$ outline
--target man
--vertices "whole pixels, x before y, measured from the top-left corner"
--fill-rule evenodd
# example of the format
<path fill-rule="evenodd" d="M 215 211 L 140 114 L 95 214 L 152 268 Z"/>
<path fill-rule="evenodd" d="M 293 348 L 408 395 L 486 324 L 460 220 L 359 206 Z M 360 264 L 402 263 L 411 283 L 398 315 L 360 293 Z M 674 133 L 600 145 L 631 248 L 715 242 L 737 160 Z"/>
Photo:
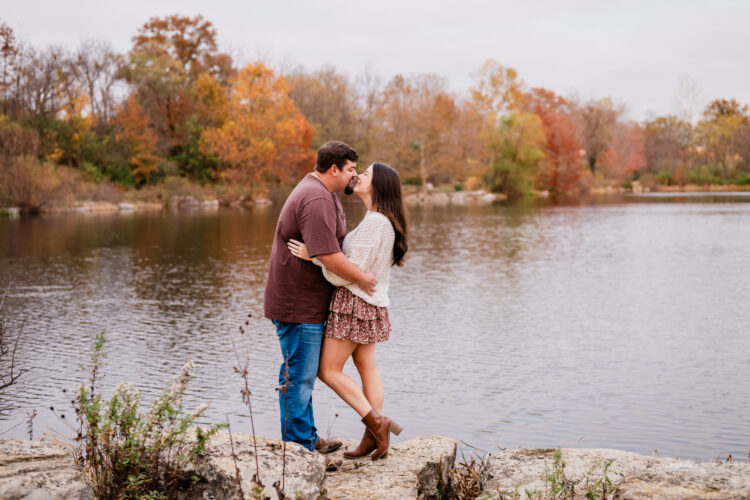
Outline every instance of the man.
<path fill-rule="evenodd" d="M 337 193 L 343 191 L 350 195 L 356 182 L 356 163 L 359 159 L 355 150 L 341 141 L 326 142 L 319 150 L 315 169 L 301 180 L 287 199 L 279 215 L 272 250 L 264 300 L 265 316 L 273 321 L 285 362 L 280 367 L 279 384 L 285 385 L 284 371 L 288 368 L 288 387 L 278 392 L 281 415 L 282 439 L 299 443 L 309 449 L 327 453 L 333 452 L 343 444 L 339 441 L 325 440 L 317 434 L 313 416 L 312 393 L 317 373 L 324 328 L 333 289 L 323 276 L 321 268 L 311 262 L 294 257 L 287 247 L 288 239 L 294 239 L 305 242 L 310 257 L 317 257 L 328 269 L 372 294 L 377 283 L 373 273 L 364 273 L 341 253 L 341 244 L 346 233 L 345 216 Z"/>

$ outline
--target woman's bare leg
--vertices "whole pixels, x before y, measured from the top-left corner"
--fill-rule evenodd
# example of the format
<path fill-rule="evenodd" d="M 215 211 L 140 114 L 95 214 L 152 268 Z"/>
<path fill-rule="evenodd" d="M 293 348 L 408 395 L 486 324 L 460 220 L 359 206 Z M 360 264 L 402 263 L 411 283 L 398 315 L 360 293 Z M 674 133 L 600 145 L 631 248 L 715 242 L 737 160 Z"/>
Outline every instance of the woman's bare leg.
<path fill-rule="evenodd" d="M 318 377 L 332 389 L 363 418 L 373 409 L 365 395 L 356 382 L 343 372 L 343 367 L 358 345 L 353 341 L 324 338 L 318 372 Z"/>
<path fill-rule="evenodd" d="M 364 396 L 365 396 L 370 404 L 377 412 L 382 414 L 382 410 L 384 398 L 384 389 L 376 361 L 375 352 L 376 343 L 370 344 L 358 344 L 355 348 L 352 355 L 354 363 L 361 377 Z"/>

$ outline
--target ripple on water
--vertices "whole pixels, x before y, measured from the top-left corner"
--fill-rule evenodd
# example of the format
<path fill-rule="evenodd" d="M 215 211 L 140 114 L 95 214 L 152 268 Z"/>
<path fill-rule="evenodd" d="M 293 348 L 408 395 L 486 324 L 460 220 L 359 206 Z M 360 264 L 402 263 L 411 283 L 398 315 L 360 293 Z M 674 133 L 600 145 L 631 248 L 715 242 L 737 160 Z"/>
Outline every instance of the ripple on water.
<path fill-rule="evenodd" d="M 744 457 L 749 446 L 750 400 L 746 396 L 750 374 L 749 309 L 743 306 L 750 288 L 746 273 L 750 203 L 674 203 L 660 202 L 568 207 L 498 207 L 413 211 L 408 265 L 394 270 L 391 287 L 392 340 L 377 349 L 387 396 L 386 407 L 407 429 L 397 440 L 433 433 L 447 434 L 479 447 L 552 446 L 606 447 L 708 459 L 722 452 Z M 24 437 L 24 412 L 38 407 L 37 431 L 67 432 L 46 407 L 64 408 L 68 397 L 61 391 L 79 382 L 93 336 L 104 328 L 108 337 L 104 392 L 123 379 L 142 389 L 146 401 L 157 397 L 190 357 L 195 360 L 195 379 L 187 399 L 188 407 L 211 401 L 208 419 L 223 420 L 228 414 L 236 431 L 249 432 L 248 414 L 239 397 L 241 382 L 231 370 L 236 363 L 232 341 L 248 345 L 256 429 L 260 433 L 278 437 L 277 378 L 281 358 L 272 325 L 262 318 L 262 296 L 276 212 L 221 212 L 207 216 L 137 215 L 127 218 L 49 218 L 0 222 L 0 277 L 14 284 L 6 303 L 16 328 L 25 320 L 19 359 L 32 371 L 11 415 L 0 423 L 8 436 Z M 359 418 L 326 387 L 318 383 L 314 395 L 318 427 L 324 434 L 359 435 Z M 348 206 L 350 228 L 362 215 Z M 357 377 L 350 362 L 345 371 Z"/>

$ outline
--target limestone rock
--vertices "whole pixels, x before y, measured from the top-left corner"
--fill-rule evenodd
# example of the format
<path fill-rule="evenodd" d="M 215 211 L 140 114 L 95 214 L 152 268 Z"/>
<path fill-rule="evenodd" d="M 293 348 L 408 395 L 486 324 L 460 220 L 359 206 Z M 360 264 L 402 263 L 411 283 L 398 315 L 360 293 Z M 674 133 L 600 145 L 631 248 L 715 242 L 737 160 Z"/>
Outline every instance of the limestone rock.
<path fill-rule="evenodd" d="M 106 213 L 113 213 L 118 211 L 118 206 L 113 203 L 101 201 L 85 201 L 74 204 L 72 210 L 77 212 Z M 65 207 L 60 207 L 59 209 L 51 211 L 69 211 Z"/>
<path fill-rule="evenodd" d="M 618 450 L 598 449 L 561 449 L 565 464 L 564 473 L 567 478 L 577 482 L 576 491 L 581 495 L 591 486 L 603 477 L 603 464 L 610 461 L 606 476 L 616 488 L 613 498 L 620 499 L 652 498 L 667 499 L 706 498 L 750 498 L 750 464 L 737 462 L 727 463 L 717 463 L 667 458 L 655 458 Z M 526 498 L 526 490 L 544 491 L 546 485 L 543 477 L 546 471 L 553 471 L 553 449 L 518 449 L 497 451 L 486 458 L 481 479 L 483 494 L 481 498 L 494 498 L 501 494 L 513 494 L 516 490 L 522 498 Z"/>
<path fill-rule="evenodd" d="M 134 203 L 124 202 L 122 202 L 117 205 L 120 212 L 130 212 L 135 211 L 136 208 Z"/>
<path fill-rule="evenodd" d="M 171 209 L 181 209 L 200 208 L 200 202 L 194 197 L 189 195 L 183 196 L 175 195 L 171 195 L 168 199 L 168 207 Z"/>
<path fill-rule="evenodd" d="M 750 499 L 750 463 L 744 462 L 719 463 L 665 458 L 659 458 L 651 466 L 641 470 L 619 483 L 615 498 L 622 499 L 658 498 L 666 500 L 689 499 Z"/>
<path fill-rule="evenodd" d="M 161 203 L 151 202 L 139 202 L 141 201 L 135 203 L 135 211 L 154 211 L 161 210 L 165 207 Z"/>
<path fill-rule="evenodd" d="M 327 475 L 325 485 L 326 499 L 407 499 L 411 498 L 426 499 L 440 499 L 440 492 L 447 488 L 451 470 L 454 463 L 457 445 L 453 439 L 441 436 L 430 436 L 417 438 L 392 445 L 386 458 L 373 462 L 369 456 L 354 460 L 345 460 L 340 470 Z M 355 447 L 359 441 L 344 440 L 344 446 L 332 455 L 341 457 L 345 449 Z"/>
<path fill-rule="evenodd" d="M 209 440 L 206 450 L 193 471 L 206 480 L 198 485 L 195 491 L 183 498 L 190 499 L 209 498 L 217 500 L 241 498 L 235 472 L 235 465 L 232 455 L 229 434 L 225 432 L 219 432 Z M 318 499 L 325 475 L 325 460 L 322 454 L 312 453 L 297 443 L 287 443 L 284 493 L 289 498 Z M 265 437 L 257 436 L 258 463 L 260 470 L 260 479 L 264 486 L 263 497 L 278 499 L 273 483 L 282 479 L 282 441 Z M 252 497 L 253 487 L 252 479 L 256 472 L 255 454 L 252 436 L 232 433 L 232 439 L 245 497 Z"/>
<path fill-rule="evenodd" d="M 467 191 L 445 192 L 434 192 L 412 189 L 408 189 L 404 185 L 404 203 L 408 206 L 444 206 L 451 205 L 455 206 L 478 205 L 489 205 L 499 201 L 507 200 L 507 196 L 502 194 L 492 193 L 483 190 Z"/>
<path fill-rule="evenodd" d="M 252 205 L 254 206 L 263 207 L 272 205 L 273 203 L 270 199 L 266 198 L 259 198 L 254 200 L 253 199 Z"/>
<path fill-rule="evenodd" d="M 0 441 L 0 496 L 4 499 L 44 499 L 63 500 L 94 499 L 93 489 L 76 467 L 66 446 L 40 441 L 24 441 L 4 439 Z"/>

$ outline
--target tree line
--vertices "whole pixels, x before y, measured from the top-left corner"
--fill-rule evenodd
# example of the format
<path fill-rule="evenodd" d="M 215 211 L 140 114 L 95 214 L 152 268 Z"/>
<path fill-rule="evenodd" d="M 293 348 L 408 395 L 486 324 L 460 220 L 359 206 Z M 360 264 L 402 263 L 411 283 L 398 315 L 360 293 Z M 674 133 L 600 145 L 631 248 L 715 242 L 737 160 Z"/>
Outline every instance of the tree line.
<path fill-rule="evenodd" d="M 717 184 L 750 184 L 750 122 L 747 106 L 733 99 L 716 99 L 707 106 L 697 123 L 670 114 L 639 123 L 626 118 L 623 107 L 609 98 L 585 101 L 564 98 L 549 89 L 528 87 L 515 70 L 490 59 L 473 75 L 474 84 L 466 92 L 451 92 L 447 79 L 437 74 L 397 75 L 385 83 L 367 70 L 352 80 L 331 66 L 312 71 L 298 68 L 275 72 L 261 61 L 242 65 L 218 49 L 216 28 L 203 17 L 168 16 L 150 18 L 133 37 L 130 50 L 122 55 L 104 41 L 84 41 L 75 51 L 58 46 L 41 48 L 18 41 L 12 28 L 0 20 L 0 170 L 6 198 L 18 197 L 53 178 L 61 165 L 75 170 L 81 179 L 139 189 L 178 176 L 203 185 L 239 186 L 248 198 L 263 195 L 271 185 L 289 185 L 311 167 L 317 147 L 328 139 L 344 140 L 357 148 L 362 159 L 385 161 L 396 167 L 407 184 L 465 184 L 517 196 L 535 190 L 576 195 L 596 185 L 622 185 L 637 180 L 650 185 Z"/>

